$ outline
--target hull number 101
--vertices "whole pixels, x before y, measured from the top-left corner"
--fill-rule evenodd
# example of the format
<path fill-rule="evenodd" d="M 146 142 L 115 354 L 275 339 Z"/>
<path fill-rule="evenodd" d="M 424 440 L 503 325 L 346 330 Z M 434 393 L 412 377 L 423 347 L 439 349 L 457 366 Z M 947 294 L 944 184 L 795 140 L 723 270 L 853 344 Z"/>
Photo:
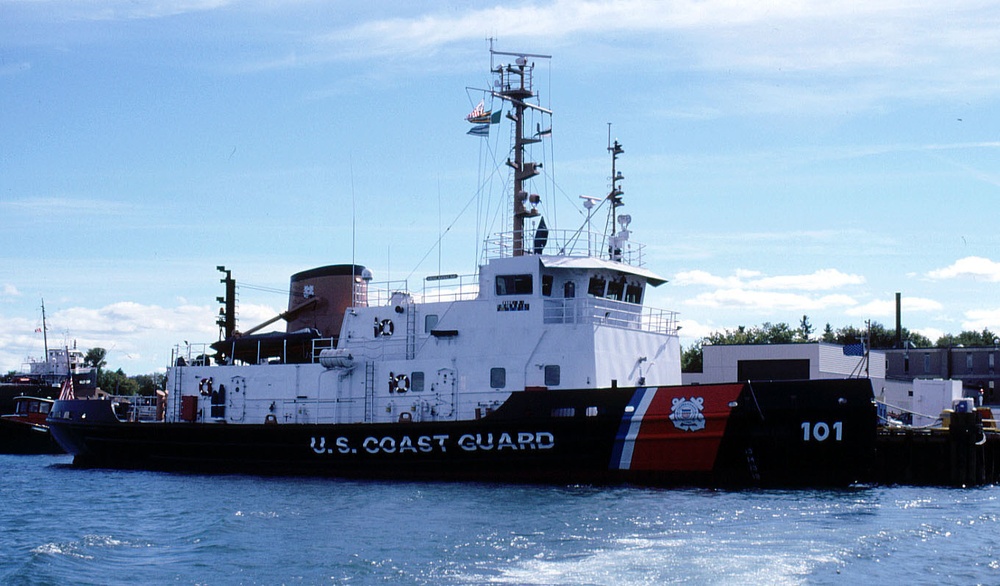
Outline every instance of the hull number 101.
<path fill-rule="evenodd" d="M 838 441 L 842 441 L 842 429 L 843 425 L 841 421 L 835 421 L 832 425 L 825 422 L 818 422 L 814 423 L 806 421 L 802 423 L 801 426 L 803 433 L 803 441 L 807 442 L 811 441 L 822 442 L 829 440 Z"/>

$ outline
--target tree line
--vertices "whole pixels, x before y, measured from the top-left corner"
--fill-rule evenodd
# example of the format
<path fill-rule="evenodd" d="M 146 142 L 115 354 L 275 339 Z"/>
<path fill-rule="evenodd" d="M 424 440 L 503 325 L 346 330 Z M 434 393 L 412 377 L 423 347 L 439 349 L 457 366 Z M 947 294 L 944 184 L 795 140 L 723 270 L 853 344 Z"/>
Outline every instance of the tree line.
<path fill-rule="evenodd" d="M 109 394 L 118 395 L 154 395 L 156 390 L 165 388 L 165 374 L 158 373 L 129 376 L 120 368 L 116 370 L 102 370 L 107 365 L 106 358 L 107 352 L 104 348 L 94 347 L 85 354 L 84 362 L 97 370 L 97 381 L 98 387 Z"/>
<path fill-rule="evenodd" d="M 820 341 L 844 345 L 856 344 L 868 339 L 871 349 L 891 349 L 896 347 L 896 328 L 888 328 L 877 322 L 872 322 L 868 328 L 859 328 L 852 325 L 834 330 L 828 322 L 820 335 L 814 335 L 815 329 L 805 314 L 800 321 L 799 326 L 794 328 L 783 322 L 775 324 L 766 322 L 758 326 L 743 326 L 712 333 L 682 351 L 682 372 L 701 372 L 703 364 L 702 357 L 702 346 L 707 345 L 746 344 L 775 344 L 804 343 Z M 940 337 L 933 343 L 925 336 L 902 327 L 901 340 L 913 348 L 944 348 L 958 346 L 992 346 L 1000 343 L 1000 337 L 988 329 L 980 331 L 964 331 L 957 335 L 947 334 Z"/>

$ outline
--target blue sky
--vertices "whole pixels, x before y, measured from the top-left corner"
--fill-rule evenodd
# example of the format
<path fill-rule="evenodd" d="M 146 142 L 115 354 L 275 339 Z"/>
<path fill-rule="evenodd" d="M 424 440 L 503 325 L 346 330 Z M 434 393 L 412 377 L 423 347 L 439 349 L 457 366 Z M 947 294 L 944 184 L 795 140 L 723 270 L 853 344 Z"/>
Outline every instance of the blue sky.
<path fill-rule="evenodd" d="M 684 346 L 715 330 L 773 322 L 862 326 L 867 319 L 894 324 L 894 292 L 903 293 L 903 325 L 931 338 L 968 329 L 1000 329 L 1000 238 L 996 220 L 1000 186 L 1000 9 L 992 2 L 741 2 L 733 0 L 588 2 L 421 2 L 0 0 L 0 371 L 11 370 L 42 354 L 40 302 L 45 298 L 51 343 L 108 348 L 110 365 L 135 375 L 164 368 L 175 343 L 216 340 L 215 297 L 223 293 L 215 265 L 228 266 L 240 284 L 240 325 L 246 329 L 284 309 L 289 275 L 307 268 L 356 261 L 373 269 L 377 280 L 408 278 L 414 288 L 427 273 L 473 273 L 477 261 L 479 165 L 487 141 L 468 136 L 465 119 L 488 80 L 488 36 L 499 50 L 552 54 L 537 70 L 543 104 L 555 110 L 542 185 L 543 213 L 571 231 L 582 221 L 579 194 L 603 196 L 608 186 L 607 123 L 624 146 L 625 199 L 634 239 L 647 244 L 647 267 L 670 280 L 647 296 L 647 304 L 680 312 Z"/>

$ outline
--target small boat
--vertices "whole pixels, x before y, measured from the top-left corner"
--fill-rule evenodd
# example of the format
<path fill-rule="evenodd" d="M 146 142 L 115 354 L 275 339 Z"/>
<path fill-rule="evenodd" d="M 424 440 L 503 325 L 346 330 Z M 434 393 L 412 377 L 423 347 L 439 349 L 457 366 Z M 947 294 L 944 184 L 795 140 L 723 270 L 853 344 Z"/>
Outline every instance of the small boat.
<path fill-rule="evenodd" d="M 877 419 L 871 384 L 866 380 L 751 382 L 694 386 L 681 386 L 677 313 L 647 306 L 646 291 L 667 281 L 645 266 L 644 247 L 631 239 L 630 216 L 617 213 L 622 203 L 621 143 L 609 141 L 612 189 L 604 199 L 585 198 L 586 224 L 573 231 L 549 228 L 528 185 L 542 165 L 530 161 L 529 147 L 551 133 L 525 134 L 529 116 L 548 117 L 533 86 L 534 61 L 547 56 L 490 51 L 493 87 L 483 93 L 501 106 L 513 124 L 511 158 L 499 166 L 511 174 L 509 230 L 489 239 L 476 275 L 429 275 L 419 288 L 404 282 L 377 283 L 369 269 L 357 264 L 327 265 L 291 275 L 286 312 L 240 334 L 235 327 L 235 280 L 224 266 L 226 290 L 218 343 L 175 347 L 168 371 L 162 420 L 152 422 L 117 412 L 108 400 L 58 400 L 47 419 L 53 434 L 78 466 L 251 473 L 521 482 L 843 486 L 864 479 L 874 455 Z M 602 206 L 609 215 L 604 232 L 590 233 L 591 217 Z M 287 321 L 285 332 L 256 333 L 278 318 Z"/>
<path fill-rule="evenodd" d="M 28 396 L 19 396 L 14 398 L 14 413 L 0 415 L 0 453 L 9 454 L 52 454 L 63 453 L 63 451 L 51 436 L 46 420 L 54 401 L 52 399 Z"/>

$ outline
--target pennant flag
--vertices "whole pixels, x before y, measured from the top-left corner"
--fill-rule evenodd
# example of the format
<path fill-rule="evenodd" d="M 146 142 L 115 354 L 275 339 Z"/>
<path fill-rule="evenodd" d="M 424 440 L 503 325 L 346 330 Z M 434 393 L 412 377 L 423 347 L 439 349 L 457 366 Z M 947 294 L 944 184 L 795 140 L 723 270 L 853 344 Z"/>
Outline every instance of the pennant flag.
<path fill-rule="evenodd" d="M 42 328 L 36 328 L 35 331 L 35 333 L 40 333 L 42 332 Z"/>
<path fill-rule="evenodd" d="M 846 356 L 864 356 L 865 352 L 864 343 L 857 343 L 843 346 L 843 354 Z"/>
<path fill-rule="evenodd" d="M 533 245 L 533 252 L 537 255 L 541 255 L 547 243 L 548 237 L 548 229 L 543 217 L 541 217 L 536 229 Z"/>
<path fill-rule="evenodd" d="M 536 132 L 535 137 L 542 137 L 551 136 L 552 132 L 551 126 L 543 131 L 540 127 L 540 124 L 536 124 Z"/>
<path fill-rule="evenodd" d="M 489 124 L 481 124 L 474 127 L 467 132 L 468 136 L 469 135 L 484 137 L 488 137 L 489 133 Z"/>
<path fill-rule="evenodd" d="M 61 400 L 75 400 L 75 394 L 73 388 L 72 376 L 69 376 L 62 384 L 61 390 L 58 399 Z"/>
<path fill-rule="evenodd" d="M 502 109 L 493 113 L 490 119 L 490 124 L 497 124 L 499 123 L 501 119 Z"/>

